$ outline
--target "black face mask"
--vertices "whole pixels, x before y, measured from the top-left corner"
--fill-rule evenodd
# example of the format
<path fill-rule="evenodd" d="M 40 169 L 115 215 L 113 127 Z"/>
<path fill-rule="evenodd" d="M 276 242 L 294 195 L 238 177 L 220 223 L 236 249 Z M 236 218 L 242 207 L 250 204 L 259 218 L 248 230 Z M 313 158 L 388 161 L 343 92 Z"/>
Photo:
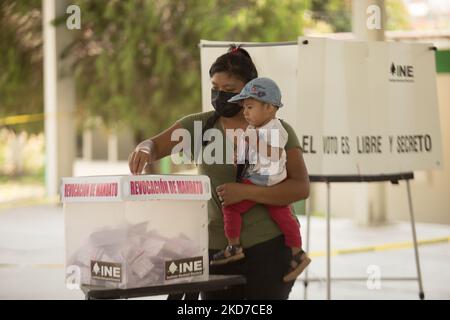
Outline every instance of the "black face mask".
<path fill-rule="evenodd" d="M 214 108 L 219 115 L 227 118 L 232 117 L 238 114 L 241 110 L 241 106 L 235 103 L 230 103 L 227 101 L 238 93 L 232 93 L 211 89 L 211 102 Z"/>

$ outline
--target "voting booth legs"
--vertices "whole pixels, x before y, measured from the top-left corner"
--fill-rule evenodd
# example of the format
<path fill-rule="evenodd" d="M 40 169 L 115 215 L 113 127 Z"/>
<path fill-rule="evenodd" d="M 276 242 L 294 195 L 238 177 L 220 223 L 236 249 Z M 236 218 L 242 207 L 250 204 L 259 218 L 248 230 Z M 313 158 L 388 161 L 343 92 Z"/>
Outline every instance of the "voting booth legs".
<path fill-rule="evenodd" d="M 330 186 L 331 182 L 372 182 L 389 181 L 394 184 L 398 184 L 400 180 L 405 180 L 406 184 L 411 226 L 417 277 L 389 278 L 379 279 L 385 281 L 396 281 L 400 280 L 411 281 L 417 281 L 419 288 L 419 297 L 422 301 L 425 298 L 422 280 L 418 247 L 417 238 L 411 192 L 410 182 L 414 177 L 413 173 L 400 174 L 387 176 L 360 176 L 356 177 L 348 176 L 334 176 L 328 177 L 314 176 L 310 176 L 311 182 L 325 182 L 327 187 L 326 239 L 326 299 L 331 299 L 331 280 L 352 281 L 367 281 L 367 278 L 331 278 L 331 246 L 330 231 L 331 221 L 330 198 Z M 306 251 L 309 252 L 310 242 L 310 209 L 307 202 L 306 212 L 307 220 L 306 228 L 307 232 L 306 242 Z M 308 277 L 308 268 L 304 273 L 304 299 L 307 299 L 307 289 L 309 282 L 321 280 Z"/>

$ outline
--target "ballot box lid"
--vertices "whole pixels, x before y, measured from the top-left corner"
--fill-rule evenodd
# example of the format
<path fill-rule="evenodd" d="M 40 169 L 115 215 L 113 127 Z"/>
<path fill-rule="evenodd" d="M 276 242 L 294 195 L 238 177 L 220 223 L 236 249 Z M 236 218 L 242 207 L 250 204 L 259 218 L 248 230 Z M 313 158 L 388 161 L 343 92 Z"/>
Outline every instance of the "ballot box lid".
<path fill-rule="evenodd" d="M 75 202 L 134 201 L 161 200 L 209 200 L 211 196 L 210 180 L 208 176 L 200 175 L 121 175 L 119 176 L 100 176 L 68 177 L 62 178 L 61 191 L 61 199 L 62 203 Z"/>

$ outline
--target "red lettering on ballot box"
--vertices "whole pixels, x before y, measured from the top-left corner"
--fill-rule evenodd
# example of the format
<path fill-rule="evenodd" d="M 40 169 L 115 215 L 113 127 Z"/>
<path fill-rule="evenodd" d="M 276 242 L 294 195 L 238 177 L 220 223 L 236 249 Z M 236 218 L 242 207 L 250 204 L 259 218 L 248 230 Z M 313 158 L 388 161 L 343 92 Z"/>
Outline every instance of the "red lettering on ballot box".
<path fill-rule="evenodd" d="M 64 197 L 118 197 L 118 183 L 116 182 L 114 183 L 82 183 L 64 184 Z"/>
<path fill-rule="evenodd" d="M 139 181 L 130 181 L 130 189 L 131 195 L 161 194 L 203 194 L 203 185 L 201 181 L 180 180 L 172 181 L 168 181 L 158 180 L 154 181 L 150 180 L 143 180 Z"/>

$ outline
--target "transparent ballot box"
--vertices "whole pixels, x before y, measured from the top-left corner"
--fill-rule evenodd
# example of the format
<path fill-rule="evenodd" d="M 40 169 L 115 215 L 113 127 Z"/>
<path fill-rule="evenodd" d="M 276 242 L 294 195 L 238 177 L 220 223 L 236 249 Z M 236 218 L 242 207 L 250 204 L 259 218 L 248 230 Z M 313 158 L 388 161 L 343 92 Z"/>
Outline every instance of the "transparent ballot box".
<path fill-rule="evenodd" d="M 180 175 L 133 175 L 128 176 L 99 176 L 62 178 L 61 192 L 65 223 L 65 251 L 66 285 L 91 285 L 109 288 L 136 288 L 190 281 L 200 281 L 208 278 L 208 228 L 207 201 L 211 198 L 210 182 L 208 176 Z"/>

